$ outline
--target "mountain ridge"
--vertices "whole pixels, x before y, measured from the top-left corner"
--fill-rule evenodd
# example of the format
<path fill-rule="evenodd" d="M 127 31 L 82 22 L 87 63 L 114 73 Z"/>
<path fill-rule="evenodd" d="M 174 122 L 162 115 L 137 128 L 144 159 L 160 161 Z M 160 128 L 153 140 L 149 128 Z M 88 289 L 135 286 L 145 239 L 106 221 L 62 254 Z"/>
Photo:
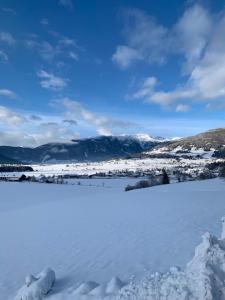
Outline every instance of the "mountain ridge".
<path fill-rule="evenodd" d="M 161 142 L 163 138 L 154 139 L 153 137 L 133 136 L 123 135 L 125 136 L 101 136 L 89 138 L 72 140 L 64 143 L 49 143 L 33 148 L 28 148 L 8 146 L 0 146 L 0 155 L 6 156 L 15 160 L 21 161 L 25 163 L 49 163 L 58 161 L 67 162 L 72 161 L 76 162 L 89 161 L 95 161 L 106 160 L 114 158 L 119 158 L 126 157 L 132 154 L 144 151 L 152 148 Z"/>

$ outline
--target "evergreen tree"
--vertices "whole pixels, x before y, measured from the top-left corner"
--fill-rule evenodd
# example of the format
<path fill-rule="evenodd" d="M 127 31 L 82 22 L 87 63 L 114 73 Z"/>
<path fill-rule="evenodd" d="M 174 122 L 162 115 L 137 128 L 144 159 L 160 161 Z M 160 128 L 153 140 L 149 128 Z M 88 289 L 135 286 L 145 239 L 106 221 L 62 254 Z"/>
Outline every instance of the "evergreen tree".
<path fill-rule="evenodd" d="M 162 183 L 163 184 L 169 184 L 170 182 L 169 176 L 168 175 L 165 169 L 163 169 L 162 172 L 163 172 Z"/>

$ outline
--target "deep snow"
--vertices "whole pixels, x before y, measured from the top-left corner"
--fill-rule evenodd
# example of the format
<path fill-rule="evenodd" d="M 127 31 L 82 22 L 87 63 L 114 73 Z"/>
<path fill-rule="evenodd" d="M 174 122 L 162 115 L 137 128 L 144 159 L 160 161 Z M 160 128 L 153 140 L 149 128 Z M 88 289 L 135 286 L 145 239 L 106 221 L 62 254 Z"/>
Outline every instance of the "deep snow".
<path fill-rule="evenodd" d="M 157 187 L 125 193 L 121 186 L 112 188 L 98 187 L 54 185 L 27 183 L 1 183 L 0 214 L 0 235 L 1 239 L 0 256 L 0 300 L 13 299 L 17 291 L 24 283 L 24 277 L 28 274 L 37 274 L 48 265 L 57 273 L 57 284 L 51 299 L 60 299 L 58 292 L 74 291 L 82 284 L 89 281 L 93 281 L 103 284 L 111 280 L 116 275 L 124 282 L 128 282 L 134 274 L 137 281 L 149 272 L 166 271 L 173 265 L 184 267 L 193 255 L 195 246 L 199 244 L 201 236 L 206 230 L 219 235 L 220 227 L 220 220 L 225 212 L 225 203 L 224 199 L 225 183 L 218 179 L 199 182 L 189 182 Z"/>

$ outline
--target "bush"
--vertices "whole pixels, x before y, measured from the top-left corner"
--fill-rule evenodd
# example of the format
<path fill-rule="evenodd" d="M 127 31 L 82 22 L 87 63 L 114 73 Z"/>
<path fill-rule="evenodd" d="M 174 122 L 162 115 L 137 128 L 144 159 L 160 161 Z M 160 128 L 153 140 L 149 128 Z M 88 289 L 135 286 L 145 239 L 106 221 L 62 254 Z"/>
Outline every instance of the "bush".
<path fill-rule="evenodd" d="M 225 178 L 225 167 L 221 167 L 219 170 L 219 177 Z"/>
<path fill-rule="evenodd" d="M 130 185 L 128 185 L 125 187 L 125 191 L 129 191 L 135 189 L 135 187 Z"/>
<path fill-rule="evenodd" d="M 135 185 L 131 186 L 132 185 L 128 185 L 125 187 L 125 191 L 131 191 L 129 190 L 139 189 L 146 188 L 151 186 L 150 182 L 147 180 L 140 180 L 142 181 L 138 181 Z"/>
<path fill-rule="evenodd" d="M 204 170 L 201 174 L 200 172 L 199 179 L 202 180 L 203 180 L 215 178 L 215 175 L 209 170 L 208 169 Z"/>
<path fill-rule="evenodd" d="M 137 182 L 135 186 L 136 186 L 137 189 L 145 188 L 150 187 L 150 182 L 147 180 L 142 180 L 138 182 Z"/>

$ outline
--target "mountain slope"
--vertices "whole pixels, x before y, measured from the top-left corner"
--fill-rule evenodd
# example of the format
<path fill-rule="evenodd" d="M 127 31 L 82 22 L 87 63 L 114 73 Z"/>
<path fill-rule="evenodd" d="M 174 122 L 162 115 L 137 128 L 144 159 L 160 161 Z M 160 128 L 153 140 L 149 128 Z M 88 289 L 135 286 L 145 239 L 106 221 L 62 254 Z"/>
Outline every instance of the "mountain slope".
<path fill-rule="evenodd" d="M 34 148 L 11 147 L 7 146 L 0 146 L 0 155 L 4 155 L 13 159 L 22 161 L 27 163 L 32 162 L 40 163 L 41 162 L 68 161 L 96 161 L 105 160 L 113 158 L 125 157 L 135 153 L 138 153 L 152 148 L 160 143 L 159 138 L 155 139 L 149 136 L 127 136 L 101 136 L 99 137 L 75 140 L 68 143 L 50 143 Z"/>
<path fill-rule="evenodd" d="M 20 162 L 16 160 L 5 156 L 0 154 L 0 164 L 16 164 L 20 163 Z"/>
<path fill-rule="evenodd" d="M 204 132 L 191 137 L 183 138 L 177 141 L 173 141 L 156 147 L 158 149 L 163 148 L 161 147 L 167 148 L 168 151 L 172 151 L 176 149 L 179 151 L 180 150 L 192 150 L 193 148 L 198 149 L 202 149 L 206 151 L 210 151 L 211 149 L 220 150 L 225 148 L 225 128 L 217 128 L 219 129 L 215 129 Z"/>

